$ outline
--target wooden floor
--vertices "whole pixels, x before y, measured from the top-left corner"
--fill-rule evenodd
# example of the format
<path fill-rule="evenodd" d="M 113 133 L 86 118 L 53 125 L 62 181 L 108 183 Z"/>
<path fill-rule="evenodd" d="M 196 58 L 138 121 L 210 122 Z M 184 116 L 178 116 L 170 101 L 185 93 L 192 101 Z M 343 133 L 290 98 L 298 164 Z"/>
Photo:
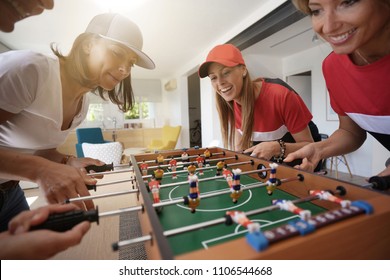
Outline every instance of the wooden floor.
<path fill-rule="evenodd" d="M 366 185 L 368 182 L 366 177 L 360 176 L 342 172 L 339 171 L 337 175 L 335 171 L 326 170 L 327 172 L 326 176 L 328 176 L 336 179 L 353 183 L 359 185 Z"/>

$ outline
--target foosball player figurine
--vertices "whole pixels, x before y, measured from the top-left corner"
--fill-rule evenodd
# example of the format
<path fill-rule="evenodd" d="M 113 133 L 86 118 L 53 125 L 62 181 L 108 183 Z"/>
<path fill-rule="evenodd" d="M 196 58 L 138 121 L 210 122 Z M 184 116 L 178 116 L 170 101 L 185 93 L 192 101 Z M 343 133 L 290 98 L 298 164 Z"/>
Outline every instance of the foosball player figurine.
<path fill-rule="evenodd" d="M 199 175 L 203 175 L 204 174 L 202 169 L 203 167 L 204 159 L 201 155 L 197 155 L 199 156 L 196 158 L 197 165 L 200 170 L 199 171 Z"/>
<path fill-rule="evenodd" d="M 196 171 L 196 169 L 197 169 L 195 164 L 191 162 L 188 166 L 187 169 L 189 177 L 190 175 L 194 175 Z"/>
<path fill-rule="evenodd" d="M 144 159 L 140 165 L 140 167 L 142 174 L 142 176 L 147 176 L 148 174 L 148 165 L 145 161 Z M 147 183 L 147 178 L 144 178 L 144 182 Z"/>
<path fill-rule="evenodd" d="M 279 199 L 280 200 L 272 200 L 272 204 L 274 205 L 278 205 L 281 210 L 289 211 L 290 212 L 299 215 L 302 220 L 307 221 L 308 221 L 311 216 L 311 212 L 308 210 L 303 209 L 298 207 L 291 201 Z"/>
<path fill-rule="evenodd" d="M 159 183 L 154 176 L 153 174 L 151 178 L 151 179 L 148 184 L 149 189 L 148 191 L 152 193 L 153 198 L 153 202 L 155 203 L 159 203 L 160 202 L 160 198 L 159 193 L 160 185 Z"/>
<path fill-rule="evenodd" d="M 269 165 L 271 169 L 269 179 L 267 182 L 267 187 L 266 187 L 268 195 L 272 195 L 277 186 L 276 174 L 276 170 L 278 166 L 278 164 L 274 163 L 270 163 Z"/>
<path fill-rule="evenodd" d="M 225 166 L 223 169 L 222 174 L 226 181 L 227 181 L 229 188 L 232 188 L 233 180 L 233 173 Z"/>
<path fill-rule="evenodd" d="M 220 176 L 222 172 L 223 167 L 225 166 L 225 162 L 223 161 L 219 161 L 216 165 L 216 176 Z"/>
<path fill-rule="evenodd" d="M 200 202 L 199 193 L 200 195 L 198 183 L 198 179 L 197 175 L 189 175 L 189 195 L 183 197 L 185 206 L 186 205 L 188 205 L 191 210 L 191 213 L 195 213 L 196 212 L 196 208 L 199 206 Z"/>
<path fill-rule="evenodd" d="M 189 158 L 189 157 L 186 151 L 187 150 L 183 150 L 183 153 L 181 155 L 181 161 L 182 161 L 184 166 L 184 170 L 187 169 L 186 161 L 187 163 Z"/>
<path fill-rule="evenodd" d="M 162 154 L 158 154 L 157 158 L 156 159 L 157 164 L 159 165 L 163 165 L 164 163 L 164 156 Z"/>
<path fill-rule="evenodd" d="M 248 232 L 246 236 L 247 241 L 252 247 L 258 251 L 261 251 L 268 247 L 269 242 L 266 238 L 261 231 L 261 227 L 259 223 L 251 221 L 245 214 L 244 212 L 238 211 L 227 211 L 225 217 L 225 223 L 230 226 L 233 222 L 242 226 L 248 229 Z"/>
<path fill-rule="evenodd" d="M 163 177 L 164 171 L 159 165 L 154 172 L 155 179 L 159 182 L 160 185 L 161 183 L 161 181 Z"/>
<path fill-rule="evenodd" d="M 209 162 L 210 156 L 211 158 L 211 153 L 207 147 L 204 152 L 204 160 L 205 164 L 207 167 L 210 166 Z"/>
<path fill-rule="evenodd" d="M 340 198 L 335 196 L 331 193 L 329 191 L 319 190 L 310 190 L 309 193 L 311 195 L 317 195 L 321 200 L 325 200 L 333 202 L 340 204 L 343 208 L 347 208 L 350 207 L 351 203 L 351 201 L 349 200 L 344 200 Z"/>
<path fill-rule="evenodd" d="M 169 162 L 169 164 L 172 174 L 172 179 L 177 179 L 177 173 L 176 175 L 177 165 L 177 161 L 173 156 Z"/>
<path fill-rule="evenodd" d="M 242 193 L 240 179 L 241 173 L 241 169 L 237 168 L 232 170 L 233 175 L 232 182 L 231 192 L 230 196 L 232 199 L 233 203 L 237 203 L 238 199 L 241 197 Z"/>

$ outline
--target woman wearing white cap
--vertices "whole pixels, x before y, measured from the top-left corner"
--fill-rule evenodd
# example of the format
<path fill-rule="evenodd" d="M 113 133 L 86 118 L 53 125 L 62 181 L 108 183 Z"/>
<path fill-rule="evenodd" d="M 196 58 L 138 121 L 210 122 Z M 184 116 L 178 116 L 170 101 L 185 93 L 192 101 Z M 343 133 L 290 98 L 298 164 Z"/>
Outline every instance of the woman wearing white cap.
<path fill-rule="evenodd" d="M 296 92 L 280 79 L 272 79 L 260 78 L 252 81 L 241 53 L 236 47 L 230 44 L 215 46 L 209 53 L 206 60 L 200 67 L 198 73 L 201 78 L 209 76 L 213 88 L 216 94 L 217 107 L 219 114 L 224 145 L 237 151 L 243 151 L 256 157 L 279 162 L 283 162 L 283 158 L 291 152 L 295 151 L 311 142 L 321 140 L 316 125 L 311 121 L 312 115 L 302 100 Z"/>
<path fill-rule="evenodd" d="M 77 37 L 69 54 L 65 56 L 52 46 L 55 56 L 48 56 L 29 51 L 10 51 L 0 55 L 0 149 L 2 156 L 0 160 L 0 230 L 6 230 L 8 221 L 19 212 L 28 208 L 24 195 L 17 182 L 9 180 L 26 180 L 36 182 L 42 188 L 49 203 L 61 203 L 69 198 L 90 195 L 85 184 L 95 184 L 96 180 L 85 175 L 84 167 L 88 165 L 102 165 L 100 161 L 88 158 L 78 159 L 59 153 L 56 148 L 65 141 L 67 135 L 83 121 L 88 111 L 88 101 L 85 94 L 91 91 L 97 93 L 103 98 L 108 98 L 124 111 L 132 107 L 133 99 L 130 77 L 131 68 L 135 65 L 150 69 L 154 69 L 154 63 L 142 50 L 142 35 L 137 25 L 124 16 L 109 13 L 99 15 L 93 18 L 85 32 Z M 91 201 L 78 205 L 90 209 L 94 207 Z"/>

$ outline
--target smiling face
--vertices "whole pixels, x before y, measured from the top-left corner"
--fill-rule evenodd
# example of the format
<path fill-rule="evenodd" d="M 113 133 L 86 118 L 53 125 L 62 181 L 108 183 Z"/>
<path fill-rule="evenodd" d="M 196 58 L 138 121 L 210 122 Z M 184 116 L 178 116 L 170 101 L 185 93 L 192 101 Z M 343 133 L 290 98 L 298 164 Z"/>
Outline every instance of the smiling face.
<path fill-rule="evenodd" d="M 311 12 L 311 17 L 314 31 L 331 44 L 334 51 L 339 54 L 349 54 L 353 52 L 357 49 L 363 49 L 370 53 L 379 46 L 388 45 L 389 32 L 390 10 L 389 4 L 382 0 L 309 0 L 309 8 Z"/>
<path fill-rule="evenodd" d="M 123 80 L 130 75 L 131 69 L 136 62 L 138 57 L 135 53 L 125 46 L 118 43 L 115 43 L 105 39 L 98 39 L 88 45 L 86 52 L 88 53 L 88 57 L 87 62 L 90 73 L 93 78 L 95 84 L 107 90 L 111 90 Z"/>
<path fill-rule="evenodd" d="M 240 102 L 241 92 L 243 85 L 243 78 L 246 74 L 246 66 L 240 65 L 233 67 L 227 67 L 221 64 L 217 63 L 211 63 L 208 69 L 208 75 L 211 81 L 211 83 L 215 91 L 228 102 L 234 100 L 237 102 Z"/>

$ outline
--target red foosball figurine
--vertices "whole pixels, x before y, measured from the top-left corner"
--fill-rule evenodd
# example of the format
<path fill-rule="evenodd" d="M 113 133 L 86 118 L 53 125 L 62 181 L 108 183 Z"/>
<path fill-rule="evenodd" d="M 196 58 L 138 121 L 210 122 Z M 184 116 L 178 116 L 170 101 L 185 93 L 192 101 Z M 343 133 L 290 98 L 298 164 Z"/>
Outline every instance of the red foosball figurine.
<path fill-rule="evenodd" d="M 226 215 L 231 217 L 232 221 L 248 229 L 249 233 L 259 232 L 260 230 L 260 224 L 255 222 L 253 222 L 248 218 L 244 212 L 238 211 L 228 211 L 227 210 Z"/>
<path fill-rule="evenodd" d="M 232 187 L 233 181 L 233 174 L 230 170 L 225 167 L 224 166 L 222 173 L 223 176 L 227 182 L 230 188 Z"/>
<path fill-rule="evenodd" d="M 329 192 L 328 191 L 318 190 L 311 190 L 309 191 L 310 195 L 316 195 L 320 198 L 318 199 L 330 201 L 340 204 L 343 208 L 346 208 L 350 206 L 351 205 L 351 201 L 349 200 L 344 200 L 335 196 Z"/>
<path fill-rule="evenodd" d="M 169 164 L 172 174 L 172 179 L 177 179 L 176 168 L 177 170 L 177 160 L 172 157 L 170 161 L 169 160 Z"/>
<path fill-rule="evenodd" d="M 159 203 L 160 201 L 159 191 L 160 185 L 158 181 L 156 180 L 154 176 L 152 176 L 152 177 L 149 183 L 148 182 L 149 189 L 152 194 L 154 203 Z"/>
<path fill-rule="evenodd" d="M 145 161 L 144 159 L 140 165 L 140 168 L 143 176 L 147 176 L 148 174 L 148 165 Z M 144 182 L 147 182 L 147 178 L 144 178 Z"/>
<path fill-rule="evenodd" d="M 306 221 L 311 217 L 311 213 L 309 210 L 305 210 L 296 206 L 292 201 L 284 200 L 273 200 L 272 203 L 274 205 L 278 205 L 281 210 L 289 211 L 290 212 L 299 215 L 301 219 Z"/>
<path fill-rule="evenodd" d="M 199 156 L 196 159 L 197 165 L 199 169 L 199 175 L 203 175 L 204 174 L 202 169 L 203 167 L 204 159 L 201 155 L 197 155 Z"/>

